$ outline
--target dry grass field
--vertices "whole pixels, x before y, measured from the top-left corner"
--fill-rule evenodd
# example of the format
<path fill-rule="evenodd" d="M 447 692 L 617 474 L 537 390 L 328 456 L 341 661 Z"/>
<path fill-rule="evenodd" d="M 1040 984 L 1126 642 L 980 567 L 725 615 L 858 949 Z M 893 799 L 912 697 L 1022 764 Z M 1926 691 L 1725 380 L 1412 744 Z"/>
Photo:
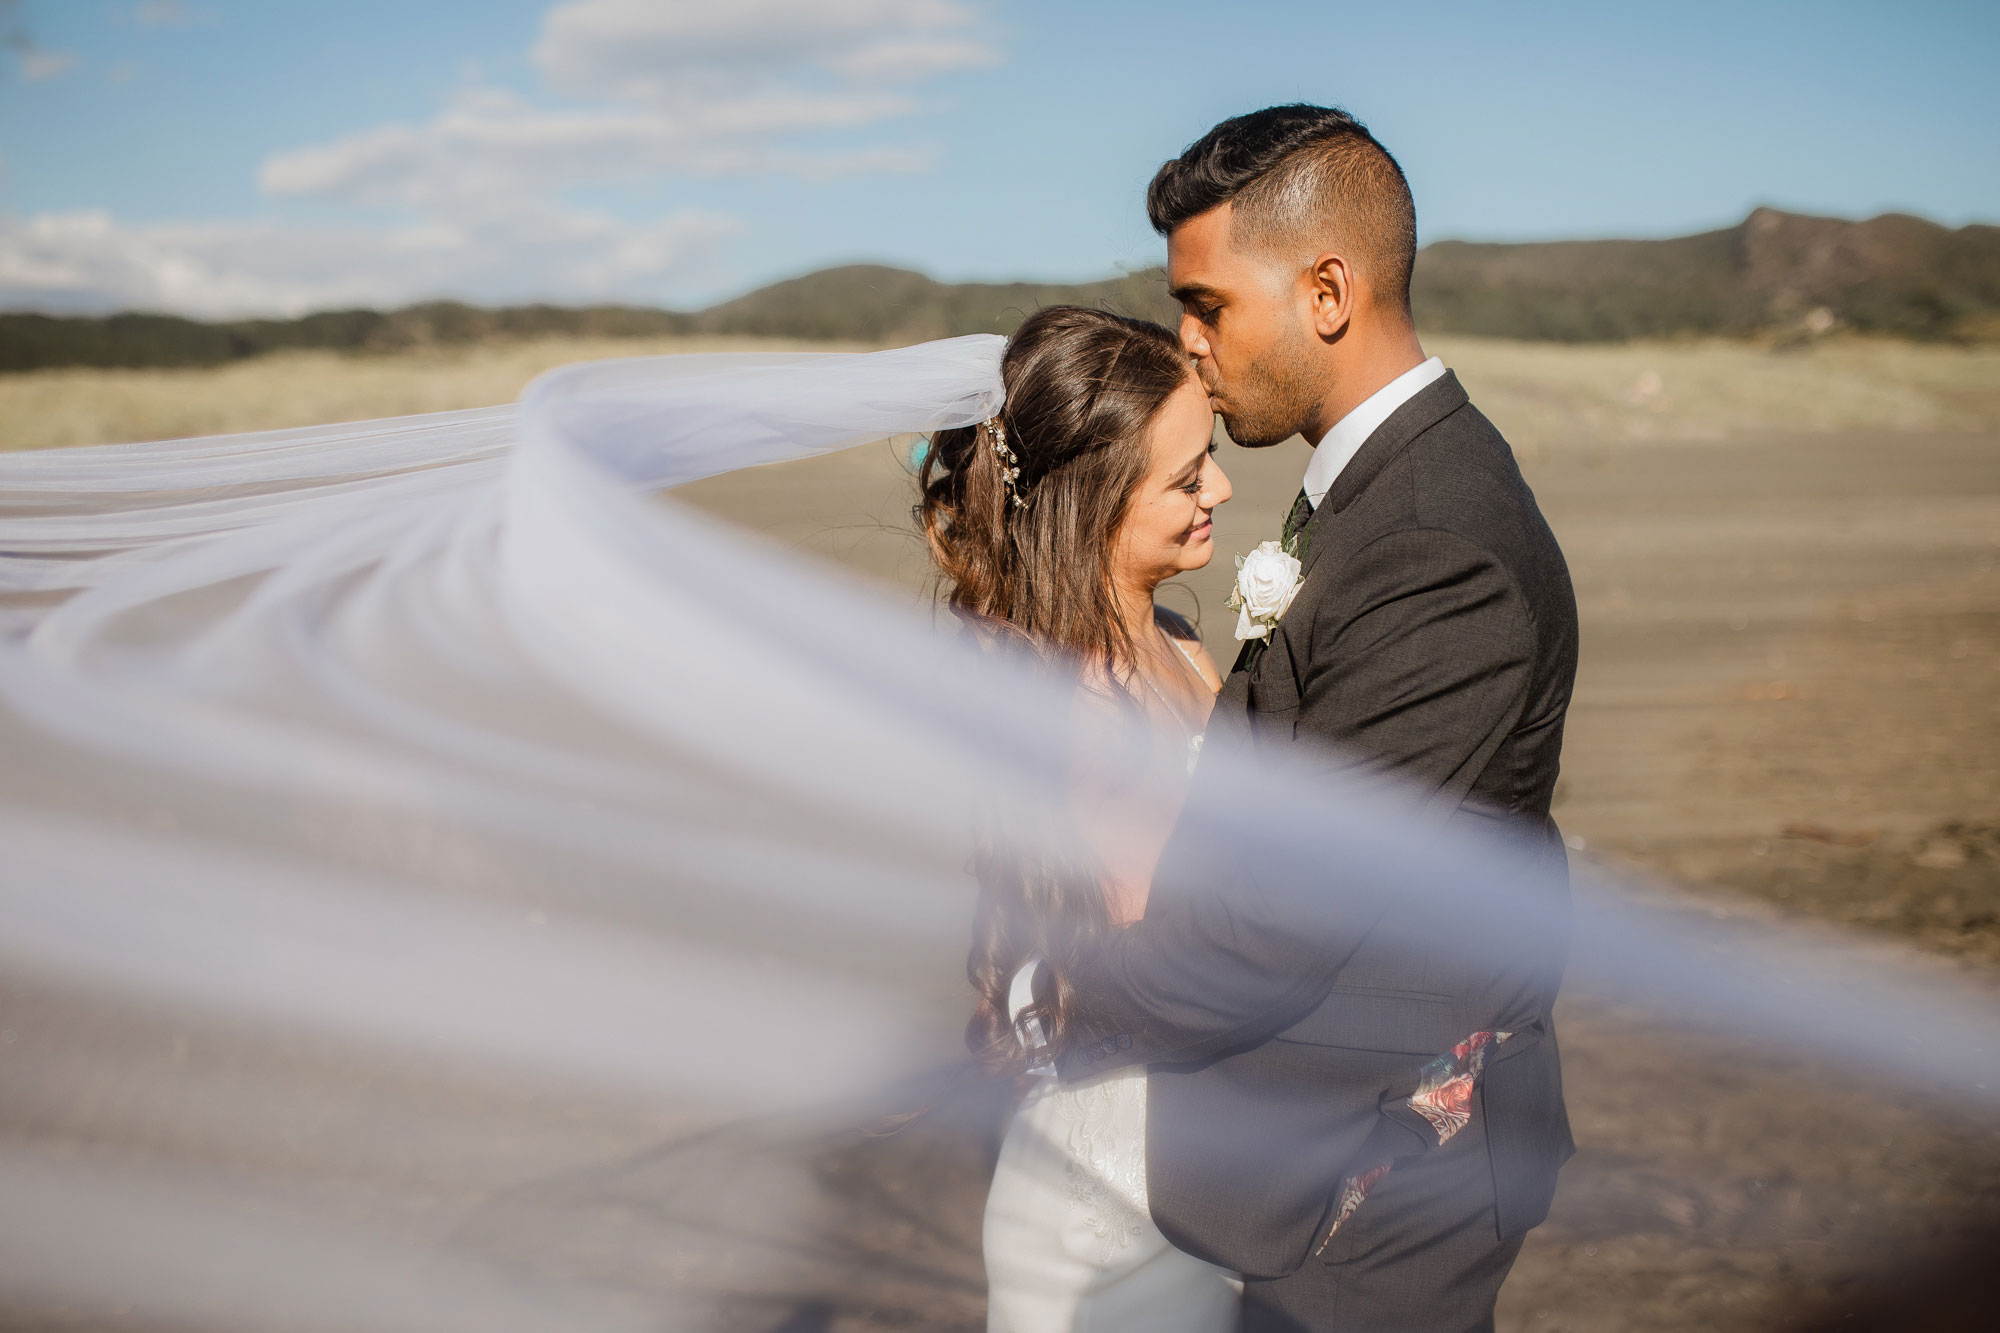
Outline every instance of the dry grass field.
<path fill-rule="evenodd" d="M 583 360 L 654 354 L 802 348 L 825 350 L 828 345 L 741 338 L 559 339 L 424 349 L 392 355 L 355 356 L 323 351 L 284 352 L 214 368 L 158 370 L 61 369 L 0 375 L 0 449 L 73 446 L 259 430 L 489 406 L 513 401 L 530 380 L 547 369 Z"/>
<path fill-rule="evenodd" d="M 1679 885 L 1702 911 L 1837 921 L 1970 976 L 2000 980 L 2000 350 L 1835 340 L 1791 351 L 1715 342 L 1572 347 L 1442 337 L 1429 340 L 1514 443 L 1575 574 L 1585 641 L 1556 814 L 1593 861 Z M 2000 1210 L 2000 1139 L 1992 1124 L 1932 1101 L 1924 1088 L 1883 1086 L 1744 1041 L 1676 1030 L 1647 1014 L 1571 995 L 1559 1013 L 1579 1155 L 1565 1170 L 1554 1216 L 1533 1235 L 1502 1301 L 1500 1327 L 1513 1333 L 1653 1333 L 1781 1329 L 1909 1252 L 1950 1240 L 1969 1212 Z M 563 1171 L 560 1153 L 523 1151 L 492 1168 L 493 1184 L 438 1196 L 471 1243 L 507 1252 L 508 1200 L 534 1195 L 575 1210 L 561 1262 L 618 1274 L 638 1291 L 698 1279 L 736 1303 L 730 1328 L 816 1330 L 983 1328 L 978 1226 L 988 1144 L 941 1119 L 894 1136 L 788 1141 L 764 1127 Z M 0 445 L 17 448 L 276 426 L 505 402 L 538 370 L 581 357 L 749 346 L 552 342 L 371 359 L 299 354 L 196 372 L 49 372 L 0 378 Z M 884 445 L 705 481 L 678 495 L 779 541 L 917 594 L 925 567 L 908 522 L 911 488 L 902 455 Z M 793 1162 L 822 1185 L 825 1227 L 812 1246 L 779 1247 L 759 1216 L 718 1228 L 712 1202 L 776 1159 Z M 1217 515 L 1218 550 L 1238 551 L 1275 531 L 1307 458 L 1297 443 L 1255 453 L 1224 450 L 1238 498 Z M 1172 593 L 1228 655 L 1225 560 Z M 26 1120 L 30 1088 L 0 1085 L 0 1129 Z M 48 1047 L 68 1053 L 87 1023 L 53 1009 Z M 78 1327 L 56 1319 L 5 1326 Z"/>
<path fill-rule="evenodd" d="M 1712 440 L 1773 433 L 1978 431 L 2000 428 L 2000 346 L 1959 347 L 1843 338 L 1792 349 L 1716 340 L 1578 346 L 1435 335 L 1425 345 L 1457 370 L 1469 391 L 1529 462 L 1544 448 L 1569 444 L 1613 446 L 1626 442 Z"/>
<path fill-rule="evenodd" d="M 1440 335 L 1428 339 L 1527 458 L 1563 444 L 1615 445 L 1652 440 L 1714 439 L 1751 432 L 1982 430 L 2000 428 L 2000 346 L 1962 347 L 1841 338 L 1791 350 L 1712 340 L 1579 347 Z M 736 338 L 677 338 L 652 340 L 563 339 L 426 349 L 384 357 L 294 351 L 206 370 L 56 370 L 0 375 L 0 449 L 79 445 L 265 429 L 484 406 L 512 401 L 536 373 L 569 362 L 613 356 L 829 346 Z"/>

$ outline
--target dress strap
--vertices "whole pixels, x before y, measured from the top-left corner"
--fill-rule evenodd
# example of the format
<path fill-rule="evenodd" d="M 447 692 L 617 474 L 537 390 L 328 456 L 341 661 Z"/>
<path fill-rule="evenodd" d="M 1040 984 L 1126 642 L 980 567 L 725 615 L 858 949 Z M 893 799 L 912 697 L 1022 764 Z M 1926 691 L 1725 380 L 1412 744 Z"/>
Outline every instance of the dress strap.
<path fill-rule="evenodd" d="M 1190 667 L 1206 688 L 1207 680 L 1201 671 L 1198 664 L 1184 645 L 1182 641 L 1170 634 L 1169 639 L 1179 651 Z"/>
<path fill-rule="evenodd" d="M 1208 679 L 1181 639 L 1169 631 L 1164 634 L 1179 652 L 1205 691 L 1213 695 L 1215 691 L 1209 684 Z"/>
<path fill-rule="evenodd" d="M 1047 1054 L 1047 1034 L 1040 1016 L 1029 1015 L 1024 1022 L 1023 1014 L 1034 1004 L 1034 983 L 1044 960 L 1033 958 L 1024 963 L 1015 973 L 1010 984 L 1008 1005 L 1010 1022 L 1031 1057 L 1030 1074 L 1053 1077 L 1056 1071 Z"/>

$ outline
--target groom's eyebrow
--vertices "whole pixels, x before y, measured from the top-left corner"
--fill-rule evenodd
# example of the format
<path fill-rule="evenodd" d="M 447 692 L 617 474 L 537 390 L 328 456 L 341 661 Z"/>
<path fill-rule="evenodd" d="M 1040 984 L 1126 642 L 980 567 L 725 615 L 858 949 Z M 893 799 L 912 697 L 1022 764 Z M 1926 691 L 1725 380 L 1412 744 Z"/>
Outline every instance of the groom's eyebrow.
<path fill-rule="evenodd" d="M 1200 300 L 1214 301 L 1222 296 L 1221 292 L 1202 284 L 1190 283 L 1171 288 L 1169 294 L 1172 299 L 1184 305 Z"/>

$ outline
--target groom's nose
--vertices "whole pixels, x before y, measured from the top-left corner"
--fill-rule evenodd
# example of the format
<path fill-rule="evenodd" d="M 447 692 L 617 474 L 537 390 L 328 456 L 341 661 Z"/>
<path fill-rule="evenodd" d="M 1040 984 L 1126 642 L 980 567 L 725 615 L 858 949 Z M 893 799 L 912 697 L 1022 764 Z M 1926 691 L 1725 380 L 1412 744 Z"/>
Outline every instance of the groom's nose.
<path fill-rule="evenodd" d="M 1210 353 L 1205 326 L 1191 314 L 1183 313 L 1179 325 L 1179 339 L 1184 349 L 1192 360 L 1199 361 L 1209 357 Z"/>

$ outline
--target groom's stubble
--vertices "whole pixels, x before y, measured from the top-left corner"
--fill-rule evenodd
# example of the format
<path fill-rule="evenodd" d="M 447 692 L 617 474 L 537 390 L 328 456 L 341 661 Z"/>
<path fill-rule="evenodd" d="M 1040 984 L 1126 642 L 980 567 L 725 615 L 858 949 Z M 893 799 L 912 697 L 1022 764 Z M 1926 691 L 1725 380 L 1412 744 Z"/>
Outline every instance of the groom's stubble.
<path fill-rule="evenodd" d="M 1254 361 L 1249 369 L 1223 390 L 1224 405 L 1220 414 L 1231 440 L 1241 447 L 1255 449 L 1273 446 L 1303 432 L 1324 398 L 1323 370 L 1300 341 L 1312 336 L 1294 314 L 1289 327 L 1278 332 L 1266 354 Z M 1211 392 L 1223 386 L 1211 385 Z"/>
<path fill-rule="evenodd" d="M 1296 255 L 1261 244 L 1246 245 L 1234 222 L 1232 205 L 1226 203 L 1179 226 L 1168 237 L 1168 275 L 1171 289 L 1184 306 L 1180 337 L 1233 442 L 1248 449 L 1272 446 L 1306 430 L 1317 419 L 1327 395 L 1328 357 L 1308 316 L 1307 293 Z"/>

